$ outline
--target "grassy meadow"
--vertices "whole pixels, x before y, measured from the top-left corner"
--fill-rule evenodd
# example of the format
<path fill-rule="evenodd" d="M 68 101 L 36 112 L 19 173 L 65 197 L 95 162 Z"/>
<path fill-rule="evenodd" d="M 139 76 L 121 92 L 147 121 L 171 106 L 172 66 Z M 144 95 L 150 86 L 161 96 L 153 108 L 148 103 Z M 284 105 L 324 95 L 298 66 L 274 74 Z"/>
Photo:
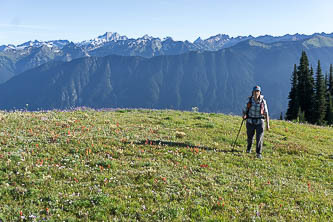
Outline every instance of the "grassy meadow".
<path fill-rule="evenodd" d="M 263 154 L 263 159 L 255 159 L 255 152 L 248 154 L 244 152 L 246 148 L 246 133 L 244 125 L 235 148 L 235 152 L 231 152 L 232 146 L 242 121 L 240 117 L 211 113 L 185 112 L 166 110 L 120 110 L 110 111 L 76 110 L 77 111 L 23 112 L 0 112 L 0 221 L 183 221 L 333 221 L 333 128 L 308 125 L 276 120 L 271 121 L 271 131 L 265 132 Z"/>

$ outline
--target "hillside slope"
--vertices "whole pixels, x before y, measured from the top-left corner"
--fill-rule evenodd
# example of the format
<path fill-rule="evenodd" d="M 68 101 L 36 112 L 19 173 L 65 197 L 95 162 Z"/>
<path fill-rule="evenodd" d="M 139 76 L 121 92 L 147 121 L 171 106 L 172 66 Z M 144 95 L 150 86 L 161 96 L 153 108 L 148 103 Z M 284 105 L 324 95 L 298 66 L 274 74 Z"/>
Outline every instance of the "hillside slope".
<path fill-rule="evenodd" d="M 79 110 L 68 112 L 0 112 L 0 203 L 0 221 L 34 220 L 71 221 L 75 220 L 106 221 L 116 220 L 123 221 L 141 220 L 146 221 L 206 221 L 211 220 L 228 221 L 232 220 L 315 221 L 331 221 L 333 217 L 333 133 L 332 128 L 319 127 L 280 121 L 271 121 L 271 132 L 266 132 L 262 160 L 256 159 L 254 154 L 245 154 L 245 129 L 242 130 L 236 147 L 236 152 L 231 152 L 231 145 L 235 138 L 241 122 L 240 117 L 217 114 L 171 111 L 131 110 L 98 111 L 88 110 Z"/>
<path fill-rule="evenodd" d="M 110 56 L 100 58 L 94 57 L 77 59 L 70 62 L 52 62 L 26 72 L 0 85 L 0 109 L 23 109 L 29 104 L 29 110 L 46 109 L 67 109 L 73 107 L 87 106 L 94 108 L 142 108 L 191 110 L 192 107 L 198 107 L 200 111 L 209 112 L 218 112 L 240 114 L 242 108 L 254 85 L 261 84 L 272 117 L 278 118 L 281 112 L 285 112 L 287 107 L 291 73 L 293 69 L 293 64 L 297 64 L 302 50 L 306 50 L 311 62 L 317 63 L 317 59 L 321 60 L 323 70 L 328 69 L 329 63 L 333 61 L 333 47 L 329 47 L 331 43 L 330 38 L 314 37 L 306 42 L 285 42 L 266 44 L 251 40 L 240 43 L 235 46 L 216 52 L 193 52 L 180 55 L 168 56 L 159 56 L 148 59 L 140 57 Z M 326 47 L 318 47 L 318 43 L 323 45 Z"/>

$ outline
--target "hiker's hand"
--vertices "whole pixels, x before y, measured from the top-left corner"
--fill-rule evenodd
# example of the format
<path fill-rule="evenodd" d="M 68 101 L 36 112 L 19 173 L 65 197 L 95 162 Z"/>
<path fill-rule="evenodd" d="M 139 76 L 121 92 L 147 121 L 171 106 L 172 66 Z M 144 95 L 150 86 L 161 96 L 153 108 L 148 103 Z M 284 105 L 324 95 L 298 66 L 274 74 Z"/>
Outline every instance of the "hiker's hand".
<path fill-rule="evenodd" d="M 266 125 L 266 130 L 269 131 L 270 131 L 270 126 L 268 125 Z"/>
<path fill-rule="evenodd" d="M 247 114 L 243 115 L 243 120 L 247 119 L 247 115 L 245 115 Z"/>

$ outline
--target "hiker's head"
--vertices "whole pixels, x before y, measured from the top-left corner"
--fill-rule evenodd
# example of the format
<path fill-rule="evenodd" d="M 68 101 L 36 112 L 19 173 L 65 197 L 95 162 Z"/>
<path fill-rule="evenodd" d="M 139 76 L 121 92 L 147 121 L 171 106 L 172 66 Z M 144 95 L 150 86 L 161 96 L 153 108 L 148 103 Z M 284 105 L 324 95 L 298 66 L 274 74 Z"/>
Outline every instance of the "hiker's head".
<path fill-rule="evenodd" d="M 259 86 L 255 86 L 254 88 L 253 86 L 252 94 L 253 96 L 258 97 L 260 96 L 261 92 L 261 87 Z"/>

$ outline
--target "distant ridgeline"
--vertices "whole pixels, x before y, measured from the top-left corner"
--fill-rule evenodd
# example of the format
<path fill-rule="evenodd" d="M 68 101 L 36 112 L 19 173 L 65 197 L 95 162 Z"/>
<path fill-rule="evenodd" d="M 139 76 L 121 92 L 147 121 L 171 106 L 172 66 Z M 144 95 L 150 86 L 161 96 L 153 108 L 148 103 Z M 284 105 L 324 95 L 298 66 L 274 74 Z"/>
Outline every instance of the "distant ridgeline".
<path fill-rule="evenodd" d="M 333 124 L 333 101 L 332 97 L 333 93 L 333 67 L 331 63 L 329 70 L 329 74 L 323 75 L 320 60 L 318 60 L 316 71 L 314 74 L 313 66 L 309 67 L 309 61 L 306 52 L 303 50 L 300 60 L 299 66 L 294 65 L 294 69 L 291 80 L 291 89 L 288 98 L 289 98 L 288 109 L 286 115 L 286 119 L 291 120 L 296 120 L 300 122 L 308 122 L 313 124 L 324 125 L 326 124 L 331 125 Z"/>
<path fill-rule="evenodd" d="M 329 65 L 333 63 L 333 39 L 330 34 L 320 34 L 308 36 L 301 35 L 278 37 L 258 37 L 230 38 L 224 35 L 216 36 L 206 40 L 197 39 L 194 43 L 184 42 L 177 42 L 169 38 L 162 41 L 148 36 L 138 39 L 129 39 L 114 34 L 102 36 L 95 40 L 76 44 L 64 41 L 56 43 L 34 43 L 18 46 L 0 46 L 0 79 L 3 83 L 0 87 L 0 108 L 9 110 L 16 109 L 36 110 L 41 109 L 67 109 L 80 106 L 86 106 L 94 108 L 144 108 L 192 110 L 192 107 L 198 107 L 200 111 L 240 114 L 253 86 L 258 84 L 262 86 L 263 93 L 268 103 L 270 114 L 277 119 L 287 108 L 290 85 L 290 78 L 293 68 L 292 64 L 296 64 L 302 51 L 306 52 L 310 66 L 316 66 L 319 59 L 324 70 L 328 70 Z"/>

